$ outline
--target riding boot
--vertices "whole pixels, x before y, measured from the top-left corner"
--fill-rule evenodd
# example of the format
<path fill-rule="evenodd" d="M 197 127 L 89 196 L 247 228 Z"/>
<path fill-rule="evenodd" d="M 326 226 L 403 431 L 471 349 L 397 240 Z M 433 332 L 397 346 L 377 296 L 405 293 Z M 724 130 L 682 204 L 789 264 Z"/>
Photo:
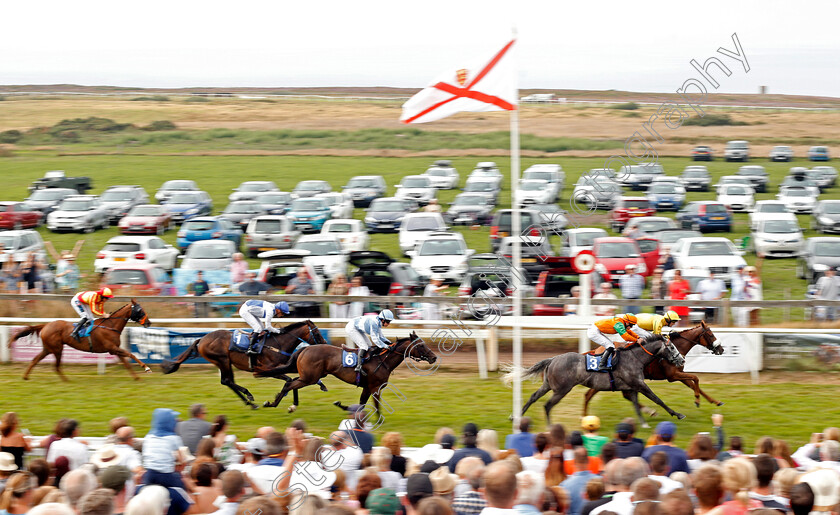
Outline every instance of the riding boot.
<path fill-rule="evenodd" d="M 71 333 L 71 337 L 76 338 L 74 339 L 80 340 L 80 335 L 82 330 L 85 326 L 87 322 L 87 318 L 82 318 L 76 325 Z"/>
<path fill-rule="evenodd" d="M 614 353 L 614 348 L 606 348 L 604 352 L 601 357 L 601 360 L 599 366 L 600 369 L 605 370 L 608 368 L 609 357 Z"/>
<path fill-rule="evenodd" d="M 250 340 L 249 347 L 245 353 L 253 355 L 258 354 L 256 350 L 256 345 L 259 338 L 262 333 L 254 330 L 250 336 Z"/>
<path fill-rule="evenodd" d="M 358 361 L 355 369 L 356 373 L 361 372 L 363 364 L 366 351 L 365 349 L 359 349 L 358 352 Z"/>

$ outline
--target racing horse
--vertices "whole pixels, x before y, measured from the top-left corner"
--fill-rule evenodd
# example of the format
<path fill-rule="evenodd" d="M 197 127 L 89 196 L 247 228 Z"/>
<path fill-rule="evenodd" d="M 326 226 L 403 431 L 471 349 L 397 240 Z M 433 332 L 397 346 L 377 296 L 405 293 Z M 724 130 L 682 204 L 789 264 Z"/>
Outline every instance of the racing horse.
<path fill-rule="evenodd" d="M 131 367 L 128 357 L 144 367 L 145 372 L 151 372 L 150 368 L 130 352 L 120 347 L 120 336 L 129 320 L 139 323 L 144 327 L 149 327 L 151 323 L 141 306 L 133 299 L 125 305 L 103 318 L 96 319 L 88 336 L 77 339 L 71 336 L 74 326 L 71 322 L 57 320 L 44 324 L 26 327 L 12 338 L 12 343 L 23 337 L 32 334 L 39 335 L 42 341 L 42 350 L 32 361 L 23 374 L 23 379 L 27 380 L 32 369 L 49 354 L 55 355 L 55 370 L 63 381 L 68 381 L 61 369 L 61 358 L 64 344 L 82 351 L 97 353 L 107 353 L 117 356 L 135 380 L 140 379 Z"/>
<path fill-rule="evenodd" d="M 221 374 L 221 384 L 227 386 L 237 394 L 244 403 L 254 409 L 258 408 L 250 391 L 234 381 L 234 367 L 244 371 L 250 371 L 257 377 L 275 370 L 289 361 L 298 345 L 305 343 L 311 345 L 328 345 L 322 334 L 311 320 L 289 324 L 282 333 L 268 333 L 262 352 L 255 360 L 252 367 L 250 356 L 243 352 L 230 350 L 231 330 L 216 330 L 194 341 L 190 347 L 173 361 L 167 360 L 160 365 L 164 374 L 170 374 L 178 370 L 185 361 L 200 356 L 217 366 Z M 281 374 L 275 377 L 289 381 L 289 377 Z M 294 400 L 298 401 L 297 392 Z"/>
<path fill-rule="evenodd" d="M 357 376 L 354 367 L 346 365 L 343 361 L 343 348 L 331 346 L 318 346 L 308 347 L 295 354 L 286 366 L 258 375 L 266 377 L 295 372 L 299 372 L 299 377 L 287 382 L 273 402 L 268 401 L 264 402 L 264 407 L 276 407 L 289 391 L 295 391 L 306 386 L 314 384 L 322 378 L 331 375 L 349 384 L 363 388 L 359 403 L 363 405 L 373 396 L 377 414 L 380 407 L 379 402 L 381 390 L 387 383 L 391 373 L 407 358 L 417 361 L 425 361 L 432 365 L 438 357 L 427 347 L 422 339 L 412 332 L 408 338 L 401 338 L 377 353 L 371 352 L 370 357 L 363 365 L 362 369 L 364 373 Z"/>
<path fill-rule="evenodd" d="M 644 378 L 644 369 L 653 361 L 663 358 L 678 366 L 684 365 L 684 357 L 664 338 L 656 335 L 646 339 L 641 339 L 635 344 L 617 350 L 618 362 L 614 369 L 609 372 L 588 371 L 586 367 L 586 356 L 578 353 L 566 353 L 542 360 L 527 369 L 519 368 L 522 380 L 543 375 L 543 384 L 530 398 L 523 408 L 521 414 L 523 416 L 530 406 L 552 389 L 553 395 L 545 405 L 546 424 L 550 425 L 550 411 L 558 403 L 578 384 L 600 391 L 611 390 L 626 392 L 633 403 L 639 419 L 644 423 L 638 402 L 638 394 L 641 393 L 662 407 L 672 416 L 682 419 L 686 416 L 672 410 L 646 385 Z M 516 370 L 513 366 L 506 366 L 508 372 L 501 378 L 508 386 L 512 383 Z"/>
<path fill-rule="evenodd" d="M 718 406 L 724 403 L 714 399 L 700 389 L 699 384 L 699 379 L 696 375 L 683 372 L 683 366 L 677 366 L 663 359 L 659 359 L 651 362 L 645 369 L 645 379 L 654 380 L 667 380 L 671 382 L 680 381 L 688 387 L 693 389 L 695 394 L 695 406 L 700 407 L 700 394 L 709 402 Z M 671 342 L 684 357 L 695 345 L 701 345 L 716 355 L 724 354 L 724 348 L 717 339 L 711 329 L 705 322 L 701 321 L 699 325 L 682 331 L 670 331 L 669 336 Z M 585 396 L 583 415 L 587 415 L 589 403 L 599 390 L 590 389 Z M 657 413 L 649 408 L 641 407 L 653 416 Z M 603 347 L 599 347 L 595 352 L 603 351 Z M 630 400 L 627 392 L 623 392 L 624 396 Z"/>

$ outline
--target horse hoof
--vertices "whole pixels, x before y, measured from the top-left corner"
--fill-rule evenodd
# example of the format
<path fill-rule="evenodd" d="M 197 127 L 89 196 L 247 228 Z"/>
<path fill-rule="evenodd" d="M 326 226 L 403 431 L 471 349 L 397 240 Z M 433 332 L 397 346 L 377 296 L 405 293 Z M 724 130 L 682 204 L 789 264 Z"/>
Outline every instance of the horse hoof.
<path fill-rule="evenodd" d="M 514 420 L 514 416 L 512 415 L 510 415 L 509 418 L 510 421 L 513 421 Z"/>
<path fill-rule="evenodd" d="M 290 413 L 294 413 L 296 411 L 297 407 L 298 406 L 292 405 L 291 404 L 288 408 L 288 412 Z"/>
<path fill-rule="evenodd" d="M 249 404 L 252 410 L 256 410 L 259 409 L 259 406 L 255 404 Z"/>
<path fill-rule="evenodd" d="M 144 367 L 146 368 L 144 369 L 145 373 L 152 373 L 152 369 L 148 367 Z"/>
<path fill-rule="evenodd" d="M 640 426 L 644 429 L 649 429 L 650 427 L 650 425 L 646 423 L 645 423 Z"/>
<path fill-rule="evenodd" d="M 322 392 L 328 392 L 328 390 L 326 386 L 322 384 L 321 386 L 320 384 L 320 388 Z"/>
<path fill-rule="evenodd" d="M 263 407 L 271 407 L 271 403 L 269 401 L 265 401 L 263 405 Z"/>
<path fill-rule="evenodd" d="M 682 420 L 683 419 L 687 417 L 683 414 L 679 413 L 675 413 L 675 415 L 678 420 Z"/>
<path fill-rule="evenodd" d="M 695 405 L 698 409 L 700 406 L 700 405 L 699 401 L 695 401 Z"/>
<path fill-rule="evenodd" d="M 724 405 L 724 402 L 716 402 L 718 403 L 715 405 L 720 406 Z"/>

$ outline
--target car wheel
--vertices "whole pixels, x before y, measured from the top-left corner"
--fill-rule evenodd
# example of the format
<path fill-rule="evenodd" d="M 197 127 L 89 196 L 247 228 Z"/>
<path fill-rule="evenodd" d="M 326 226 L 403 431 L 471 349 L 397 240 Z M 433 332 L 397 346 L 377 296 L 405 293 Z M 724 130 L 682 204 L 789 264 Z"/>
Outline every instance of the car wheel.
<path fill-rule="evenodd" d="M 725 227 L 724 232 L 731 232 L 731 225 L 729 225 Z"/>
<path fill-rule="evenodd" d="M 165 230 L 164 226 L 163 225 L 159 225 L 156 229 L 156 233 L 158 236 L 162 236 L 164 234 Z"/>
<path fill-rule="evenodd" d="M 802 261 L 798 260 L 797 259 L 796 270 L 796 274 L 797 278 L 801 279 L 805 279 L 804 265 Z"/>
<path fill-rule="evenodd" d="M 93 233 L 95 229 L 94 229 L 93 225 L 91 225 L 84 227 L 82 230 L 82 232 L 88 234 Z"/>
<path fill-rule="evenodd" d="M 17 220 L 14 224 L 13 228 L 14 230 L 18 230 L 23 229 L 23 225 L 22 222 L 18 221 Z"/>
<path fill-rule="evenodd" d="M 700 225 L 698 222 L 694 222 L 690 224 L 691 230 L 702 232 Z"/>
<path fill-rule="evenodd" d="M 174 230 L 176 226 L 174 221 L 170 219 L 169 223 L 167 227 L 167 230 Z"/>

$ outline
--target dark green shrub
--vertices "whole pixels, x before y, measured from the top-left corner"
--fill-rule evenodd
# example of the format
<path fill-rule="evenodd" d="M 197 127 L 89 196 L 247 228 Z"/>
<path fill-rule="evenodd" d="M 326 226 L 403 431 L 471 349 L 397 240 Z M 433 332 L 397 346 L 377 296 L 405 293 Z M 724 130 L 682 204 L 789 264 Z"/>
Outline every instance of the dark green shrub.
<path fill-rule="evenodd" d="M 21 139 L 23 135 L 20 131 L 16 130 L 9 130 L 0 132 L 0 143 L 15 143 Z"/>

